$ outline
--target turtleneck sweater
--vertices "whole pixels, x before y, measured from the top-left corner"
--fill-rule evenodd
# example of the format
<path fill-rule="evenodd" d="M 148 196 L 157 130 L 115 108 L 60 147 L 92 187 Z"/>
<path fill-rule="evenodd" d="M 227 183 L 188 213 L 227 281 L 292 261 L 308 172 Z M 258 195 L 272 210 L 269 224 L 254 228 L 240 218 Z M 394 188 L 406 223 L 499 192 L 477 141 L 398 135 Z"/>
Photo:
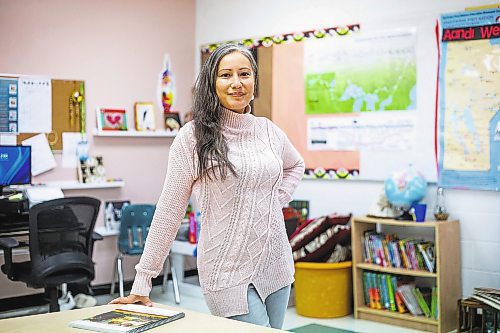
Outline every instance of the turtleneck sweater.
<path fill-rule="evenodd" d="M 235 168 L 236 176 L 228 171 L 226 179 L 210 179 L 198 176 L 196 166 L 198 162 L 195 148 L 194 121 L 189 122 L 181 128 L 170 148 L 166 177 L 140 261 L 136 266 L 136 275 L 131 294 L 148 296 L 152 286 L 151 279 L 159 275 L 185 213 L 188 202 L 192 193 L 200 205 L 201 217 L 201 228 L 198 241 L 197 262 L 200 284 L 207 304 L 212 314 L 225 317 L 248 313 L 247 288 L 252 283 L 263 301 L 272 293 L 294 282 L 294 266 L 291 249 L 286 232 L 282 209 L 292 198 L 292 194 L 304 173 L 304 161 L 283 132 L 267 118 L 256 117 L 249 113 L 240 114 L 223 108 L 221 128 L 228 147 L 228 158 Z"/>

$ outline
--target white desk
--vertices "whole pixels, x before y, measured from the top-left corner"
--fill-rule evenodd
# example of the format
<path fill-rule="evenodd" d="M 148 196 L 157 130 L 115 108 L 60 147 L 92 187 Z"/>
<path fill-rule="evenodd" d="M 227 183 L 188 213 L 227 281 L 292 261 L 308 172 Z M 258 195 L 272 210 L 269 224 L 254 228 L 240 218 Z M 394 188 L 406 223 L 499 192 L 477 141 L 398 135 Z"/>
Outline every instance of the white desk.
<path fill-rule="evenodd" d="M 109 311 L 121 305 L 103 305 L 89 308 L 21 317 L 0 320 L 0 329 L 2 333 L 51 332 L 67 332 L 78 333 L 91 332 L 85 330 L 69 327 L 69 322 L 74 320 L 86 318 Z M 214 332 L 221 333 L 247 333 L 282 332 L 282 331 L 224 318 L 155 303 L 154 305 L 158 307 L 185 312 L 186 317 L 146 331 L 151 333 L 158 332 L 183 333 L 210 333 Z"/>

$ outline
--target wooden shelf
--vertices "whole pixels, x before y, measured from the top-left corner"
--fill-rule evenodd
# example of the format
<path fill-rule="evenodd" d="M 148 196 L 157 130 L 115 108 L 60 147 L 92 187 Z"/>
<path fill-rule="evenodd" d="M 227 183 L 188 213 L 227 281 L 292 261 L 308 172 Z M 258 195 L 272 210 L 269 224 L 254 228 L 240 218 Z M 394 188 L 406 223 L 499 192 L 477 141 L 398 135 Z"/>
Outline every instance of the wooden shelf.
<path fill-rule="evenodd" d="M 458 221 L 448 221 L 438 222 L 434 221 L 416 222 L 377 218 L 362 216 L 352 218 L 352 251 L 353 273 L 354 318 L 369 320 L 421 330 L 441 333 L 448 332 L 456 328 L 456 302 L 461 296 L 460 237 L 460 227 Z M 388 225 L 398 227 L 411 234 L 411 228 L 432 228 L 436 261 L 436 274 L 431 272 L 379 266 L 374 264 L 365 263 L 363 257 L 363 249 L 361 240 L 366 231 L 375 229 L 377 225 L 383 226 Z M 385 310 L 371 309 L 364 304 L 363 275 L 364 270 L 391 274 L 432 279 L 437 287 L 437 305 L 439 318 L 435 320 L 424 316 L 414 316 L 408 313 L 402 314 Z"/>
<path fill-rule="evenodd" d="M 175 137 L 179 131 L 168 131 L 164 130 L 148 131 L 137 131 L 133 130 L 123 131 L 116 131 L 108 130 L 106 131 L 94 129 L 93 134 L 94 136 L 103 137 Z"/>
<path fill-rule="evenodd" d="M 385 267 L 379 265 L 366 263 L 360 263 L 356 264 L 356 268 L 367 270 L 387 273 L 410 276 L 437 278 L 437 274 L 426 271 L 416 270 L 403 269 L 399 268 Z"/>
<path fill-rule="evenodd" d="M 437 326 L 439 321 L 423 316 L 414 316 L 408 313 L 404 313 L 392 312 L 388 310 L 383 310 L 373 309 L 365 306 L 357 308 L 357 311 L 364 313 L 374 314 L 378 316 L 382 316 L 391 318 L 395 318 L 407 321 L 415 322 L 433 325 Z"/>
<path fill-rule="evenodd" d="M 378 224 L 389 225 L 409 227 L 422 227 L 435 228 L 439 224 L 444 223 L 448 223 L 449 221 L 440 222 L 432 221 L 417 222 L 411 221 L 406 221 L 390 219 L 375 218 L 371 217 L 364 216 L 355 218 L 360 222 L 365 223 Z"/>
<path fill-rule="evenodd" d="M 54 187 L 61 188 L 61 190 L 70 190 L 91 189 L 95 189 L 116 188 L 120 188 L 125 186 L 125 181 L 112 181 L 100 183 L 80 183 L 76 181 L 49 181 L 45 183 L 48 186 Z"/>

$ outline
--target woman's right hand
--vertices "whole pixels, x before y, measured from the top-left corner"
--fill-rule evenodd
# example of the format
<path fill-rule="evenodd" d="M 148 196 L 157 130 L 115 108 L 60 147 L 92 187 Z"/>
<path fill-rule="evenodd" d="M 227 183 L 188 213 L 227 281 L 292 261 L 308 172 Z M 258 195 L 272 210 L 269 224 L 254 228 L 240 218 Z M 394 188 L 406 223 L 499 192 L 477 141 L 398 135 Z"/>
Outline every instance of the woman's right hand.
<path fill-rule="evenodd" d="M 125 297 L 120 297 L 116 298 L 109 302 L 109 304 L 128 304 L 141 303 L 146 306 L 152 307 L 153 303 L 152 302 L 148 296 L 143 296 L 132 294 L 129 295 Z"/>

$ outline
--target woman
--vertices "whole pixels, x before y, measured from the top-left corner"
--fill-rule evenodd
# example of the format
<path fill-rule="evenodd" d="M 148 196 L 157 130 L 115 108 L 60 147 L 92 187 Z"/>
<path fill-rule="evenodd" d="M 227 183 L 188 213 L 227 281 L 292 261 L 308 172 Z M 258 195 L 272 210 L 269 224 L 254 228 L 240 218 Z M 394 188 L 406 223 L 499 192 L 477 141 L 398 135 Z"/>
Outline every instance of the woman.
<path fill-rule="evenodd" d="M 194 94 L 194 120 L 182 127 L 171 146 L 166 178 L 140 262 L 136 267 L 137 272 L 130 296 L 116 299 L 110 303 L 137 303 L 152 304 L 148 296 L 151 289 L 151 279 L 159 274 L 183 217 L 190 196 L 193 192 L 201 208 L 201 227 L 197 263 L 201 287 L 208 306 L 212 314 L 281 329 L 289 297 L 290 286 L 294 279 L 294 266 L 281 209 L 292 199 L 292 194 L 304 172 L 304 161 L 282 131 L 266 118 L 254 117 L 249 111 L 257 79 L 257 67 L 252 55 L 245 47 L 229 43 L 215 50 L 204 65 L 196 82 Z"/>

